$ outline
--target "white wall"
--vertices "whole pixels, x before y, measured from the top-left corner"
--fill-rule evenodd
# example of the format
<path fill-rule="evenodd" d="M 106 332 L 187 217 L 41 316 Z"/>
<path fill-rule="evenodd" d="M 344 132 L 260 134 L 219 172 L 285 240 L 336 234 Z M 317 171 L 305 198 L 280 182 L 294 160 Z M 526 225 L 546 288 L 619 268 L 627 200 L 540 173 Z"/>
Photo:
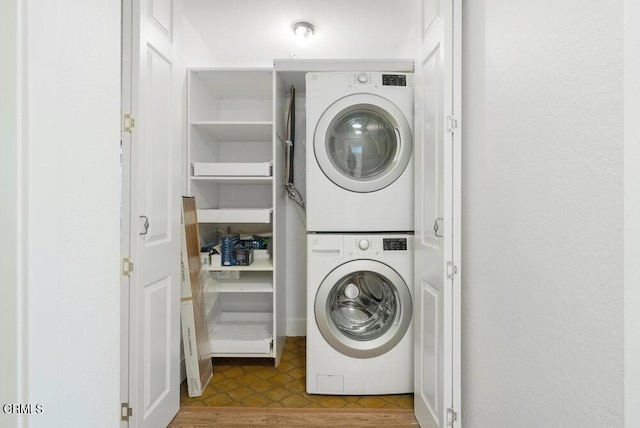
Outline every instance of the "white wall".
<path fill-rule="evenodd" d="M 286 279 L 287 286 L 286 307 L 287 321 L 286 336 L 306 336 L 306 213 L 290 199 L 288 199 L 286 214 L 287 218 L 286 253 L 287 266 Z M 295 103 L 295 122 L 294 181 L 296 188 L 304 201 L 306 198 L 306 137 L 305 133 L 306 121 L 305 113 L 306 109 L 306 95 L 297 91 Z"/>
<path fill-rule="evenodd" d="M 205 44 L 200 36 L 193 27 L 190 22 L 185 16 L 181 14 L 182 20 L 180 38 L 180 55 L 187 67 L 213 67 L 218 66 L 219 62 L 213 53 Z M 186 72 L 185 74 L 185 83 L 186 81 Z"/>
<path fill-rule="evenodd" d="M 326 58 L 331 59 L 376 58 L 396 58 L 404 52 L 399 48 L 406 39 L 409 28 L 406 24 L 414 13 L 414 0 L 395 0 L 392 8 L 388 0 L 333 0 L 311 1 L 287 0 L 264 1 L 256 0 L 214 1 L 210 0 L 187 0 L 185 4 L 185 16 L 189 19 L 204 41 L 226 67 L 271 67 L 274 58 L 290 58 L 292 54 L 297 58 L 311 59 Z M 311 43 L 302 48 L 294 41 L 292 26 L 297 21 L 309 21 L 315 26 L 316 32 Z"/>
<path fill-rule="evenodd" d="M 640 235 L 640 175 L 640 107 L 640 28 L 637 24 L 640 20 L 640 3 L 635 0 L 625 0 L 624 5 L 624 102 L 625 162 L 624 171 L 625 211 L 624 216 L 625 250 L 624 272 L 625 278 L 625 306 L 625 427 L 640 427 L 640 286 Z"/>
<path fill-rule="evenodd" d="M 463 332 L 462 415 L 464 427 L 620 427 L 623 423 L 623 250 L 622 1 L 598 2 L 555 1 L 509 2 L 493 0 L 463 1 Z"/>
<path fill-rule="evenodd" d="M 17 288 L 10 288 L 11 302 L 17 302 L 13 290 L 25 298 L 24 328 L 8 344 L 11 352 L 8 370 L 18 370 L 27 377 L 19 379 L 14 403 L 42 405 L 42 413 L 27 415 L 28 427 L 118 426 L 119 417 L 119 232 L 120 2 L 71 0 L 54 3 L 34 0 L 3 3 L 2 28 L 18 28 L 18 51 L 11 54 L 8 59 L 18 60 L 19 76 L 10 76 L 9 83 L 18 93 L 10 93 L 11 108 L 10 143 L 6 153 L 17 163 L 11 171 L 9 201 L 18 203 L 9 217 L 23 236 L 12 234 L 8 244 L 3 238 L 2 251 L 17 249 L 17 260 L 12 260 L 9 273 Z M 0 426 L 11 426 L 7 415 L 0 413 Z M 17 18 L 13 12 L 5 16 L 5 7 L 21 10 Z M 16 34 L 9 32 L 10 43 L 16 44 Z M 16 160 L 16 152 L 25 156 Z M 15 364 L 15 356 L 23 361 Z M 14 349 L 16 340 L 21 349 Z"/>
<path fill-rule="evenodd" d="M 23 402 L 21 361 L 24 355 L 20 340 L 23 314 L 21 295 L 23 291 L 20 264 L 23 257 L 20 230 L 22 223 L 20 219 L 23 199 L 20 194 L 20 178 L 22 171 L 20 158 L 21 150 L 18 141 L 20 133 L 19 112 L 22 95 L 19 90 L 21 71 L 20 33 L 23 27 L 18 20 L 20 3 L 16 0 L 6 0 L 0 3 L 0 26 L 3 30 L 3 35 L 0 39 L 0 53 L 3 59 L 0 63 L 0 113 L 0 135 L 4 136 L 0 147 L 0 225 L 0 268 L 2 284 L 2 297 L 0 301 L 0 393 L 0 405 Z M 17 416 L 0 412 L 0 426 L 17 426 Z"/>

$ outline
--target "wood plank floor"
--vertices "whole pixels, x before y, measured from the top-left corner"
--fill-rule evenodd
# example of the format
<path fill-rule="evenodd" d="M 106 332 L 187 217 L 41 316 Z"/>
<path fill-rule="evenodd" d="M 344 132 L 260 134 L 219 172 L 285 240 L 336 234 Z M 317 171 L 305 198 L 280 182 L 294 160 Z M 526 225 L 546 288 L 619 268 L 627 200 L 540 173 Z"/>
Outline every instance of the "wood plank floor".
<path fill-rule="evenodd" d="M 207 427 L 226 428 L 253 427 L 303 427 L 307 428 L 320 427 L 340 428 L 345 427 L 375 427 L 396 428 L 419 427 L 411 410 L 397 409 L 357 409 L 353 410 L 341 409 L 285 409 L 263 408 L 237 408 L 227 407 L 223 408 L 209 407 L 182 407 L 168 428 L 203 428 Z"/>

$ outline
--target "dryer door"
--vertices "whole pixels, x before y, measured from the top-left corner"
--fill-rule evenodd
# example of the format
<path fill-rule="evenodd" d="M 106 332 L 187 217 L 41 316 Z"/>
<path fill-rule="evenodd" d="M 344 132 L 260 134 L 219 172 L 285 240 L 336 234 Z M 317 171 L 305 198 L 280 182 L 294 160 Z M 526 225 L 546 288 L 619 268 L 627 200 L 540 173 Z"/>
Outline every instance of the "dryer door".
<path fill-rule="evenodd" d="M 390 350 L 399 343 L 406 333 L 410 325 L 412 313 L 412 299 L 407 285 L 395 270 L 380 262 L 369 260 L 356 260 L 340 265 L 325 277 L 318 290 L 315 300 L 315 318 L 320 331 L 327 342 L 335 349 L 341 353 L 352 357 L 367 358 L 379 356 Z"/>
<path fill-rule="evenodd" d="M 320 118 L 314 134 L 314 151 L 319 166 L 328 179 L 344 189 L 355 192 L 371 192 L 379 190 L 393 183 L 405 170 L 410 160 L 413 146 L 411 131 L 408 121 L 399 109 L 387 99 L 371 94 L 354 94 L 340 99 L 330 106 Z"/>

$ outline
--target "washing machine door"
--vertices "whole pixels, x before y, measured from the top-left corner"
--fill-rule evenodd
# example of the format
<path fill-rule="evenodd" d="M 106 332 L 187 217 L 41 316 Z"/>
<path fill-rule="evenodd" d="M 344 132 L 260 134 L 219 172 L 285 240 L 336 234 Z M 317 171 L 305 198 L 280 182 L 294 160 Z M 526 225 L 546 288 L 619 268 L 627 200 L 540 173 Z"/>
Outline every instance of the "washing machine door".
<path fill-rule="evenodd" d="M 325 277 L 316 294 L 315 303 L 315 316 L 317 325 L 325 340 L 335 349 L 341 353 L 352 357 L 365 358 L 375 357 L 384 354 L 398 344 L 407 332 L 411 321 L 412 311 L 412 299 L 407 285 L 397 272 L 386 264 L 371 260 L 356 260 L 342 264 Z"/>
<path fill-rule="evenodd" d="M 327 178 L 340 187 L 353 192 L 373 192 L 388 186 L 401 176 L 410 161 L 413 146 L 411 131 L 408 121 L 396 105 L 384 98 L 371 94 L 353 94 L 336 101 L 322 115 L 315 130 L 314 141 L 314 151 L 319 166 Z"/>

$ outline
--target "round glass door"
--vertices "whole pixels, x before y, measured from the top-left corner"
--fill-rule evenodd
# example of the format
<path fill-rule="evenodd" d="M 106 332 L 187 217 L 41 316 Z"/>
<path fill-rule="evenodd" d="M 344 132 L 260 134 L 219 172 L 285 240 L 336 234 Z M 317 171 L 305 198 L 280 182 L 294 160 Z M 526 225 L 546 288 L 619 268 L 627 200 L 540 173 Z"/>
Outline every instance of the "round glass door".
<path fill-rule="evenodd" d="M 338 351 L 349 356 L 364 358 L 378 356 L 390 350 L 402 339 L 408 328 L 411 319 L 412 305 L 411 298 L 407 285 L 393 269 L 381 263 L 368 260 L 358 260 L 341 265 L 329 274 L 322 283 L 316 296 L 315 305 L 316 322 L 324 338 Z"/>
<path fill-rule="evenodd" d="M 358 192 L 370 192 L 379 190 L 391 184 L 403 173 L 409 162 L 412 150 L 412 138 L 409 126 L 404 116 L 394 104 L 381 97 L 369 94 L 355 94 L 341 99 L 329 107 L 318 122 L 314 138 L 314 149 L 319 166 L 327 177 L 337 185 L 348 190 Z"/>
<path fill-rule="evenodd" d="M 332 322 L 342 334 L 349 338 L 362 341 L 375 339 L 383 335 L 390 328 L 396 317 L 398 309 L 398 303 L 395 288 L 389 283 L 388 279 L 376 273 L 368 271 L 357 271 L 346 275 L 334 286 L 329 294 L 327 302 L 327 310 Z"/>
<path fill-rule="evenodd" d="M 378 176 L 389 168 L 395 157 L 399 144 L 395 129 L 390 121 L 384 116 L 367 106 L 361 105 L 357 109 L 338 117 L 332 125 L 326 138 L 326 151 L 333 166 L 345 176 L 357 180 L 369 180 Z"/>

